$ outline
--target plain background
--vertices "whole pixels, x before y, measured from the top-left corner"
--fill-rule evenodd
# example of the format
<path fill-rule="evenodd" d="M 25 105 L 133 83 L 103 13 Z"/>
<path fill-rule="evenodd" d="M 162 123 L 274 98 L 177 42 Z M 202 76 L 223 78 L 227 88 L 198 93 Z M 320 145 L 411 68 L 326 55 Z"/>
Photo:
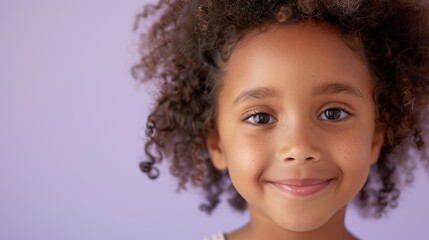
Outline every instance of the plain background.
<path fill-rule="evenodd" d="M 118 1 L 86 0 L 64 1 L 42 0 L 0 0 L 0 239 L 11 240 L 77 239 L 81 240 L 142 239 L 201 239 L 205 235 L 220 231 L 229 231 L 238 227 L 246 222 L 247 215 L 234 213 L 225 203 L 213 214 L 208 217 L 197 209 L 201 199 L 197 191 L 175 193 L 176 183 L 164 169 L 161 179 L 152 182 L 138 170 L 138 163 L 144 157 L 142 147 L 145 120 L 151 101 L 146 87 L 138 84 L 130 77 L 130 66 L 138 60 L 136 47 L 137 35 L 132 32 L 134 17 L 142 8 L 145 2 L 141 0 Z M 429 230 L 426 219 L 429 214 L 429 174 L 419 170 L 415 183 L 403 191 L 400 207 L 381 220 L 363 220 L 352 207 L 347 218 L 347 223 L 351 230 L 363 239 L 428 239 Z"/>

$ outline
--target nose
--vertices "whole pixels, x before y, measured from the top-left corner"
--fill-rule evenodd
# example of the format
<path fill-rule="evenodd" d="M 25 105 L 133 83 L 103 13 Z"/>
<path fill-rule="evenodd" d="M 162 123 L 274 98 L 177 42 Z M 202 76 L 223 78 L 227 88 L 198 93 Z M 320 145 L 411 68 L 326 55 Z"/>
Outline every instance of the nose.
<path fill-rule="evenodd" d="M 321 158 L 320 146 L 324 140 L 318 137 L 317 131 L 311 125 L 304 122 L 298 122 L 298 121 L 285 126 L 281 134 L 279 134 L 278 159 L 288 162 L 298 161 L 307 162 L 318 162 Z"/>

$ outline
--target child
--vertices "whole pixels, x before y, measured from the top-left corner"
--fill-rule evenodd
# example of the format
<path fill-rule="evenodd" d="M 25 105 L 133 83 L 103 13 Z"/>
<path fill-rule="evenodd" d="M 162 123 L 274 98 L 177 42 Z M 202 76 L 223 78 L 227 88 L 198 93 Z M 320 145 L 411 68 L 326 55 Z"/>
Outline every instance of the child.
<path fill-rule="evenodd" d="M 428 163 L 424 147 L 425 111 L 429 90 L 429 18 L 428 9 L 424 2 L 405 0 L 348 1 L 344 0 L 246 1 L 217 0 L 169 1 L 160 0 L 158 4 L 148 6 L 138 18 L 159 17 L 147 34 L 143 34 L 141 49 L 143 58 L 133 69 L 134 76 L 145 81 L 156 81 L 161 86 L 155 107 L 148 118 L 145 151 L 149 158 L 141 163 L 141 170 L 151 178 L 159 177 L 157 166 L 163 159 L 170 161 L 170 172 L 179 179 L 179 187 L 184 188 L 190 183 L 204 191 L 207 202 L 200 208 L 209 213 L 216 207 L 222 194 L 228 194 L 230 204 L 237 210 L 250 210 L 250 220 L 248 224 L 228 235 L 220 234 L 210 239 L 357 239 L 344 227 L 345 207 L 356 196 L 356 202 L 365 213 L 378 216 L 397 205 L 400 183 L 411 181 L 416 158 Z"/>

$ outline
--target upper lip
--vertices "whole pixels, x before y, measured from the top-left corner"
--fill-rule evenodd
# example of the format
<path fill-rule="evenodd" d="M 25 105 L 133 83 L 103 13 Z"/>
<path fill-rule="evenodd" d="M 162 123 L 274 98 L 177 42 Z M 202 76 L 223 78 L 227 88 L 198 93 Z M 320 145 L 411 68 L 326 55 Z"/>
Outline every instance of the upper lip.
<path fill-rule="evenodd" d="M 306 178 L 302 179 L 287 179 L 279 181 L 269 181 L 272 183 L 277 184 L 281 184 L 291 186 L 297 186 L 295 187 L 306 186 L 317 185 L 325 182 L 328 181 L 332 180 L 332 178 Z"/>

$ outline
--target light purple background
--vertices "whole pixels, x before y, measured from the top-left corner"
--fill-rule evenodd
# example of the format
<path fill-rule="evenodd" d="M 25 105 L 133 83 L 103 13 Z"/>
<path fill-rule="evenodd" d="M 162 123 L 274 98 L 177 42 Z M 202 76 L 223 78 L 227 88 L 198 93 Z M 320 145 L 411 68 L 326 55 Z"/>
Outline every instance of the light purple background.
<path fill-rule="evenodd" d="M 0 5 L 0 239 L 11 240 L 77 239 L 81 240 L 142 239 L 200 239 L 205 235 L 219 231 L 229 231 L 238 227 L 246 222 L 247 214 L 235 214 L 225 203 L 210 217 L 196 209 L 201 200 L 197 191 L 175 193 L 176 183 L 164 170 L 162 178 L 152 182 L 138 170 L 138 164 L 143 156 L 142 143 L 145 119 L 150 101 L 145 86 L 138 85 L 130 76 L 129 69 L 138 58 L 136 47 L 137 37 L 132 31 L 133 19 L 146 1 L 136 0 L 125 1 L 77 0 L 73 1 L 31 0 L 1 0 Z M 363 220 L 351 207 L 347 220 L 349 228 L 364 239 L 428 239 L 429 228 L 427 221 L 429 206 L 428 174 L 420 171 L 412 188 L 403 191 L 400 207 L 381 220 Z"/>

